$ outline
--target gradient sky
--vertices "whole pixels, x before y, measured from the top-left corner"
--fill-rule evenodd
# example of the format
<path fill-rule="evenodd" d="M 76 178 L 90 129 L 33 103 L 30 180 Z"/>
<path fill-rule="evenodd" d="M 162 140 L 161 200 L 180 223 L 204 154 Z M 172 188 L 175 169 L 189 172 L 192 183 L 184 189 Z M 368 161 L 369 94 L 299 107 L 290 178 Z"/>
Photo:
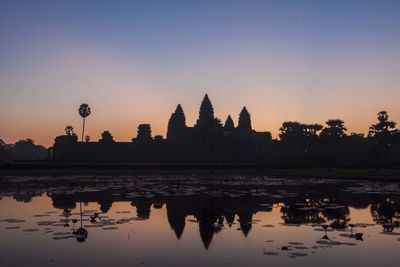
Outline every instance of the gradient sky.
<path fill-rule="evenodd" d="M 37 1 L 1 0 L 0 14 L 0 138 L 10 142 L 29 137 L 46 146 L 52 145 L 54 137 L 62 134 L 66 125 L 73 125 L 79 134 L 82 122 L 77 111 L 80 104 L 86 102 L 92 106 L 92 114 L 87 121 L 87 133 L 96 141 L 103 130 L 110 130 L 116 140 L 125 141 L 135 136 L 138 123 L 151 123 L 153 134 L 166 135 L 167 121 L 178 103 L 182 104 L 189 126 L 194 124 L 203 95 L 208 93 L 214 105 L 215 114 L 224 121 L 229 113 L 236 122 L 241 109 L 245 104 L 252 116 L 253 127 L 260 131 L 271 131 L 276 137 L 281 123 L 286 120 L 321 123 L 330 118 L 342 118 L 351 132 L 366 132 L 380 110 L 387 110 L 393 120 L 400 122 L 400 1 L 349 1 L 281 1 L 204 1 L 151 1 L 72 1 Z"/>

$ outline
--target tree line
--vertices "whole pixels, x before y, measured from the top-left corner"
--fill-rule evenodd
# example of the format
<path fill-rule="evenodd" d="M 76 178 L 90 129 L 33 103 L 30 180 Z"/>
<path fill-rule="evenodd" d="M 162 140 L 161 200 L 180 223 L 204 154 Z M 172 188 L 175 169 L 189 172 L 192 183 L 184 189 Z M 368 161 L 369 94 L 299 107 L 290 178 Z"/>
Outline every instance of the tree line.
<path fill-rule="evenodd" d="M 98 142 L 90 142 L 90 137 L 86 135 L 84 143 L 88 143 L 96 155 L 106 155 L 111 150 L 118 156 L 112 155 L 118 160 L 148 161 L 177 161 L 250 162 L 268 164 L 272 166 L 322 166 L 335 167 L 358 166 L 362 167 L 385 166 L 400 166 L 400 132 L 396 127 L 396 122 L 392 121 L 386 111 L 382 111 L 377 114 L 377 121 L 370 126 L 367 134 L 349 133 L 342 119 L 328 119 L 324 125 L 318 124 L 309 124 L 293 121 L 283 122 L 279 130 L 279 138 L 273 140 L 270 133 L 260 133 L 252 130 L 250 114 L 245 107 L 241 112 L 237 128 L 229 115 L 224 125 L 219 119 L 214 117 L 211 104 L 206 97 L 204 103 L 200 109 L 199 119 L 194 127 L 187 127 L 182 107 L 178 105 L 177 109 L 171 116 L 168 126 L 167 139 L 160 136 L 152 137 L 150 124 L 143 124 L 138 127 L 138 136 L 132 139 L 132 149 L 124 147 L 124 144 L 114 141 L 112 134 L 108 131 L 104 131 Z M 0 161 L 46 159 L 48 155 L 47 149 L 42 146 L 34 144 L 33 139 L 19 140 L 14 144 L 7 144 L 0 139 Z M 78 139 L 71 126 L 65 128 L 66 135 L 59 137 L 65 146 L 81 155 L 83 151 L 87 153 L 88 147 L 75 147 L 71 144 L 79 144 Z M 111 149 L 110 144 L 120 145 L 118 149 Z M 119 155 L 119 148 L 128 155 Z M 89 152 L 87 160 L 91 160 Z M 100 147 L 93 146 L 100 143 Z M 107 156 L 101 159 L 107 160 Z"/>

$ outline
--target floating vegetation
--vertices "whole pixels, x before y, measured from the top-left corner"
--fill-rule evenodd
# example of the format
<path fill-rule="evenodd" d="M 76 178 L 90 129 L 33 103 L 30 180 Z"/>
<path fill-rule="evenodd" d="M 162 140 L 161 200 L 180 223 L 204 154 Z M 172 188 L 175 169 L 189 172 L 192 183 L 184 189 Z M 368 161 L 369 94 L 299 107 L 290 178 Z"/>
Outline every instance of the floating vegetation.
<path fill-rule="evenodd" d="M 382 231 L 384 232 L 380 232 L 379 234 L 388 235 L 396 236 L 400 236 L 400 233 L 394 232 L 390 232 Z"/>
<path fill-rule="evenodd" d="M 315 242 L 322 245 L 332 246 L 341 245 L 342 243 L 337 241 L 329 240 L 319 240 Z"/>
<path fill-rule="evenodd" d="M 271 204 L 266 203 L 262 203 L 260 204 L 259 205 L 259 206 L 264 207 L 268 207 L 272 208 L 273 205 Z"/>
<path fill-rule="evenodd" d="M 302 208 L 297 208 L 297 210 L 302 211 L 321 211 L 325 210 L 323 208 L 313 207 L 300 207 Z"/>
<path fill-rule="evenodd" d="M 56 240 L 63 240 L 68 239 L 73 237 L 75 236 L 69 235 L 65 236 L 54 236 L 53 239 Z"/>
<path fill-rule="evenodd" d="M 355 238 L 354 234 L 342 233 L 338 235 L 344 237 L 349 238 Z"/>
<path fill-rule="evenodd" d="M 5 219 L 0 222 L 11 223 L 21 223 L 25 222 L 25 220 L 17 219 Z"/>
<path fill-rule="evenodd" d="M 326 229 L 320 228 L 316 228 L 312 230 L 315 230 L 313 231 L 327 232 L 332 232 L 335 230 L 330 228 Z"/>
<path fill-rule="evenodd" d="M 294 227 L 299 227 L 300 225 L 301 224 L 289 223 L 281 223 L 279 224 L 283 226 Z"/>
<path fill-rule="evenodd" d="M 103 218 L 100 219 L 102 223 L 110 222 L 114 222 L 116 219 L 111 218 L 107 219 L 109 218 L 105 219 L 101 219 Z"/>
<path fill-rule="evenodd" d="M 266 228 L 276 227 L 274 225 L 268 224 L 264 224 L 266 225 L 262 225 L 262 227 L 268 227 Z"/>
<path fill-rule="evenodd" d="M 377 224 L 365 223 L 357 223 L 356 222 L 355 227 L 366 228 L 367 227 L 374 226 Z"/>
<path fill-rule="evenodd" d="M 116 230 L 120 228 L 117 227 L 103 227 L 102 230 Z"/>
<path fill-rule="evenodd" d="M 329 209 L 333 210 L 340 209 L 344 209 L 347 207 L 338 205 L 332 205 L 334 206 L 329 206 L 325 207 L 325 209 Z"/>
<path fill-rule="evenodd" d="M 244 233 L 234 233 L 241 236 L 257 232 L 251 237 L 256 239 L 263 254 L 258 250 L 259 257 L 270 256 L 293 258 L 311 256 L 315 253 L 326 252 L 339 248 L 337 253 L 354 250 L 354 254 L 357 258 L 364 247 L 353 248 L 360 244 L 356 239 L 357 232 L 363 231 L 365 236 L 370 237 L 366 247 L 380 246 L 374 241 L 379 234 L 392 235 L 389 239 L 396 243 L 400 242 L 400 234 L 395 225 L 399 201 L 391 195 L 382 198 L 383 207 L 380 198 L 372 199 L 368 204 L 348 196 L 337 198 L 336 192 L 342 191 L 348 185 L 338 184 L 338 190 L 331 190 L 331 185 L 337 182 L 320 179 L 285 179 L 245 176 L 227 176 L 220 179 L 208 179 L 208 175 L 201 179 L 194 176 L 170 176 L 125 177 L 120 180 L 114 177 L 111 185 L 106 178 L 98 176 L 93 184 L 93 177 L 79 177 L 77 184 L 89 182 L 85 187 L 55 186 L 47 191 L 43 197 L 54 197 L 53 203 L 62 208 L 53 211 L 51 205 L 43 209 L 51 211 L 26 210 L 26 214 L 11 213 L 2 216 L 28 218 L 29 226 L 23 224 L 7 225 L 6 223 L 22 223 L 26 221 L 18 218 L 0 219 L 4 223 L 3 234 L 6 230 L 19 229 L 17 233 L 35 231 L 39 229 L 22 229 L 29 227 L 39 227 L 40 234 L 24 234 L 33 241 L 41 239 L 81 241 L 89 237 L 90 241 L 105 238 L 123 238 L 125 233 L 130 240 L 136 232 L 128 224 L 138 225 L 138 231 L 152 224 L 155 216 L 168 216 L 164 223 L 169 223 L 176 236 L 181 236 L 182 232 L 195 231 L 196 237 L 202 240 L 222 230 L 229 225 L 231 229 L 223 234 L 228 235 L 238 229 Z M 356 212 L 351 208 L 362 204 L 363 211 L 368 211 L 368 218 Z M 391 221 L 385 217 L 386 207 L 389 212 L 395 211 L 396 215 Z M 80 200 L 87 201 L 82 203 L 87 209 L 82 214 L 78 212 Z M 263 234 L 259 234 L 260 227 L 250 227 L 256 223 L 263 227 L 275 229 L 264 229 Z M 379 185 L 364 191 L 375 192 L 380 190 Z M 86 228 L 79 231 L 81 224 L 81 214 Z M 87 247 L 96 246 L 96 242 L 88 242 Z M 245 254 L 251 247 L 242 247 Z M 377 226 L 372 229 L 361 229 L 369 226 Z M 395 228 L 391 231 L 384 231 L 385 225 L 387 229 Z M 267 216 L 258 216 L 258 212 L 263 213 Z M 239 239 L 238 247 L 244 244 Z M 10 232 L 6 235 L 12 236 L 15 232 Z M 131 223 L 134 221 L 144 221 L 140 223 Z M 173 234 L 167 238 L 176 238 Z M 324 184 L 323 188 L 315 185 Z M 154 241 L 142 236 L 147 241 Z M 107 233 L 99 230 L 112 231 Z M 153 209 L 163 209 L 158 212 Z M 400 192 L 400 186 L 396 190 Z"/>
<path fill-rule="evenodd" d="M 40 221 L 36 223 L 40 226 L 46 226 L 53 225 L 58 222 L 56 221 Z"/>
<path fill-rule="evenodd" d="M 288 242 L 288 244 L 293 245 L 304 245 L 304 243 L 300 242 Z"/>
<path fill-rule="evenodd" d="M 133 218 L 121 218 L 123 219 L 119 219 L 115 221 L 115 224 L 124 224 L 128 223 L 133 220 L 135 219 Z"/>
<path fill-rule="evenodd" d="M 280 254 L 280 253 L 272 251 L 266 251 L 266 250 L 264 247 L 263 253 L 264 255 L 273 256 L 279 256 Z"/>
<path fill-rule="evenodd" d="M 308 248 L 309 247 L 301 246 L 295 246 L 292 248 L 300 250 L 307 250 Z"/>
<path fill-rule="evenodd" d="M 36 232 L 40 230 L 36 228 L 31 228 L 33 229 L 23 229 L 23 232 Z"/>
<path fill-rule="evenodd" d="M 134 218 L 130 218 L 130 220 L 135 221 L 145 221 L 146 219 L 147 218 L 137 217 L 132 217 Z"/>
<path fill-rule="evenodd" d="M 103 224 L 93 224 L 89 225 L 85 225 L 84 227 L 89 228 L 97 228 L 102 227 L 105 225 Z"/>
<path fill-rule="evenodd" d="M 68 232 L 55 232 L 51 235 L 56 236 L 62 236 L 69 235 L 72 233 Z"/>
<path fill-rule="evenodd" d="M 356 243 L 343 242 L 340 244 L 344 245 L 351 246 L 357 246 L 357 244 Z"/>
<path fill-rule="evenodd" d="M 289 256 L 290 258 L 303 257 L 307 256 L 309 254 L 305 253 L 293 252 L 289 254 Z"/>
<path fill-rule="evenodd" d="M 60 226 L 64 227 L 65 224 L 63 223 L 55 223 L 51 225 L 55 227 L 60 227 Z"/>

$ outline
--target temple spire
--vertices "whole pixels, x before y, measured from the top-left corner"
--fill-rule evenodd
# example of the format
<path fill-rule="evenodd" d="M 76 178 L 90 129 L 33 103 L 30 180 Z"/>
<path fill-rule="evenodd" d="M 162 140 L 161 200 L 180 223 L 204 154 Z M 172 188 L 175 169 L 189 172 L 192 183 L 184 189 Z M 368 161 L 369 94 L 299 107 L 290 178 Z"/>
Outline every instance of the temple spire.
<path fill-rule="evenodd" d="M 174 113 L 173 112 L 168 123 L 167 138 L 168 139 L 174 139 L 178 138 L 186 127 L 186 120 L 184 112 L 180 104 L 178 104 Z"/>
<path fill-rule="evenodd" d="M 227 131 L 233 131 L 235 128 L 234 123 L 230 115 L 229 114 L 225 122 L 224 126 L 224 130 Z"/>
<path fill-rule="evenodd" d="M 214 112 L 212 104 L 207 94 L 204 97 L 200 107 L 199 113 L 199 117 L 197 121 L 196 125 L 199 126 L 209 125 L 212 120 L 213 122 L 214 118 Z"/>
<path fill-rule="evenodd" d="M 248 132 L 252 131 L 251 120 L 250 115 L 246 108 L 244 106 L 239 115 L 238 130 L 246 132 Z"/>

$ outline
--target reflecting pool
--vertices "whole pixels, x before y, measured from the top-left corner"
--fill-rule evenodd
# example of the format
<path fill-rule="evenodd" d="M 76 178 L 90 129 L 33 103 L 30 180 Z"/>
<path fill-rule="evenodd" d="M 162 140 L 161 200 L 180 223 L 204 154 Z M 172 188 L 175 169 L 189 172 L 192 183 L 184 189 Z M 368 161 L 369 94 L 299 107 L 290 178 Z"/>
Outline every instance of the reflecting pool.
<path fill-rule="evenodd" d="M 0 266 L 215 266 L 379 266 L 399 263 L 400 255 L 400 188 L 398 182 L 375 182 L 359 180 L 297 179 L 282 179 L 257 176 L 102 176 L 48 177 L 1 177 L 0 186 Z"/>

